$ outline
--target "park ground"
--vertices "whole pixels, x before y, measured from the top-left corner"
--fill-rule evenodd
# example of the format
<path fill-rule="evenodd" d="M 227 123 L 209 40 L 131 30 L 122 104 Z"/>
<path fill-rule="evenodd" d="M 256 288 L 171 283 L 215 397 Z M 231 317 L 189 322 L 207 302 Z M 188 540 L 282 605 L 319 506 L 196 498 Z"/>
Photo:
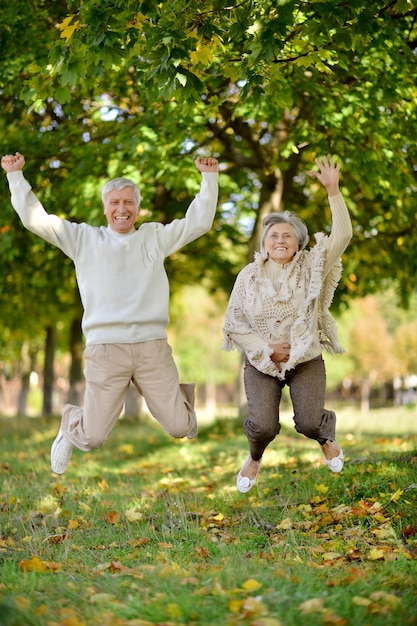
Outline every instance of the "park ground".
<path fill-rule="evenodd" d="M 373 411 L 364 416 L 352 410 L 339 411 L 339 438 L 347 460 L 342 474 L 332 474 L 324 465 L 318 446 L 293 431 L 290 416 L 284 416 L 282 432 L 267 450 L 257 484 L 246 496 L 237 492 L 234 479 L 248 451 L 238 416 L 203 422 L 198 439 L 173 440 L 150 421 L 120 420 L 106 445 L 87 454 L 76 450 L 65 474 L 58 477 L 50 472 L 49 452 L 59 424 L 58 418 L 0 418 L 0 626 L 296 626 L 313 625 L 360 626 L 417 625 L 417 412 L 414 407 Z"/>

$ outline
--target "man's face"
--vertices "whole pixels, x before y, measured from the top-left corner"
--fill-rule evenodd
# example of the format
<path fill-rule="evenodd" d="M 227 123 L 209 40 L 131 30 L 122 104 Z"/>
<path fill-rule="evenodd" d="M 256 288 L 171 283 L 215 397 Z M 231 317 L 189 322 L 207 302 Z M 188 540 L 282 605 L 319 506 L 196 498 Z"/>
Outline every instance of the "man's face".
<path fill-rule="evenodd" d="M 107 219 L 108 224 L 111 229 L 122 234 L 130 232 L 133 228 L 139 213 L 139 207 L 136 202 L 134 195 L 134 187 L 127 186 L 120 190 L 112 190 L 106 194 L 104 204 L 104 213 Z"/>

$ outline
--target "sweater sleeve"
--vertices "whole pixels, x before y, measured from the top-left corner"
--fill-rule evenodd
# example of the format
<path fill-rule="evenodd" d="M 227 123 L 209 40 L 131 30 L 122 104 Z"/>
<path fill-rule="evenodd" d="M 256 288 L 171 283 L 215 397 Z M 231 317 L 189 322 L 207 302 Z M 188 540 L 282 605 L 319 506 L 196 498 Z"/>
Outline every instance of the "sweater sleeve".
<path fill-rule="evenodd" d="M 159 225 L 160 229 L 161 240 L 164 244 L 164 253 L 166 257 L 170 255 L 192 241 L 206 233 L 212 226 L 217 206 L 218 196 L 218 173 L 211 173 L 203 172 L 201 186 L 199 192 L 189 206 L 184 218 L 174 220 L 170 223 L 166 225 Z"/>
<path fill-rule="evenodd" d="M 74 258 L 76 231 L 76 225 L 62 219 L 56 215 L 48 214 L 32 190 L 30 185 L 24 177 L 22 170 L 8 173 L 7 177 L 11 194 L 11 202 L 13 207 L 20 218 L 25 228 L 52 244 L 58 247 L 71 258 Z"/>
<path fill-rule="evenodd" d="M 334 265 L 339 259 L 347 247 L 352 237 L 352 226 L 348 210 L 342 194 L 340 193 L 329 198 L 330 207 L 332 215 L 332 227 L 327 244 L 327 252 L 324 267 L 324 276 L 326 276 Z"/>

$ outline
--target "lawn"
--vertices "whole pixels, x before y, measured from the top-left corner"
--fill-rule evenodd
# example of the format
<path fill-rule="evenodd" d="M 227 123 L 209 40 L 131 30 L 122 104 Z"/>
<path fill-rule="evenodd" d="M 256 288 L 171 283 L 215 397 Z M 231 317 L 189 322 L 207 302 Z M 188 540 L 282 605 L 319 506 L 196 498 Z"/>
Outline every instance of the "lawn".
<path fill-rule="evenodd" d="M 12 418 L 0 420 L 1 493 L 0 498 L 0 626 L 181 626 L 314 626 L 318 625 L 359 626 L 417 625 L 417 434 L 394 434 L 347 429 L 345 420 L 339 437 L 347 462 L 341 475 L 332 474 L 323 463 L 318 446 L 298 434 L 287 424 L 266 452 L 256 487 L 246 496 L 236 492 L 235 477 L 248 451 L 239 418 L 223 419 L 205 426 L 196 440 L 173 440 L 150 422 L 120 420 L 106 446 L 86 454 L 76 450 L 64 476 L 51 474 L 49 462 L 50 446 L 58 428 L 58 419 Z M 381 413 L 381 419 L 395 421 L 395 409 Z M 416 433 L 414 413 L 410 413 L 410 432 Z"/>

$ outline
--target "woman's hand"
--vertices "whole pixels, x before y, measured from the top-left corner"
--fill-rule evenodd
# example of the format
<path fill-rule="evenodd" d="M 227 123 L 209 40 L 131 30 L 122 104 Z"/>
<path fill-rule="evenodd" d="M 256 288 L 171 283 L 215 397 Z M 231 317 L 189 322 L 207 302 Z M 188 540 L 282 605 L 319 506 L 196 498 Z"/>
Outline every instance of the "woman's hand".
<path fill-rule="evenodd" d="M 273 351 L 270 356 L 271 360 L 275 363 L 279 370 L 281 370 L 281 363 L 289 361 L 291 347 L 289 343 L 284 343 L 282 344 L 269 344 L 269 346 Z"/>
<path fill-rule="evenodd" d="M 308 174 L 318 179 L 326 189 L 329 196 L 333 196 L 339 194 L 339 177 L 340 163 L 335 164 L 333 159 L 330 155 L 321 159 L 316 158 L 315 161 L 321 172 L 317 172 L 313 170 Z"/>

